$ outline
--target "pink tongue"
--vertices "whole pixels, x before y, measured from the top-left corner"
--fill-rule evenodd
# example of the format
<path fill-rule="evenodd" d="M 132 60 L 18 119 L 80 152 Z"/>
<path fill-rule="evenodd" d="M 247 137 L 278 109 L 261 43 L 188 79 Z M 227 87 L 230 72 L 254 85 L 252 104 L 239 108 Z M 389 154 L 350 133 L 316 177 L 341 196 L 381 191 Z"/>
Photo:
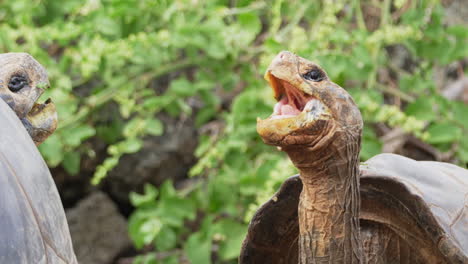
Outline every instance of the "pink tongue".
<path fill-rule="evenodd" d="M 281 114 L 284 115 L 296 115 L 300 114 L 300 111 L 297 109 L 289 105 L 282 105 L 281 108 Z"/>

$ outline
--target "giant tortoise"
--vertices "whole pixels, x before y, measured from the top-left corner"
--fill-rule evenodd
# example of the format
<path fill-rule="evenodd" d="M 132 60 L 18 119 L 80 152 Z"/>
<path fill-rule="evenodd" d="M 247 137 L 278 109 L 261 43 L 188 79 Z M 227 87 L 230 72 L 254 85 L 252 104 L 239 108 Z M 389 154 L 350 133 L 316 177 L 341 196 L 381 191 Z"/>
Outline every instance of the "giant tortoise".
<path fill-rule="evenodd" d="M 257 130 L 265 143 L 276 146 L 287 153 L 300 174 L 286 180 L 276 194 L 257 211 L 250 223 L 247 236 L 242 247 L 240 263 L 298 264 L 333 263 L 468 263 L 468 171 L 452 164 L 426 161 L 417 161 L 394 154 L 380 154 L 359 166 L 360 141 L 363 124 L 360 112 L 349 94 L 330 80 L 324 70 L 316 64 L 289 52 L 284 51 L 278 54 L 269 67 L 265 75 L 278 101 L 271 116 L 264 120 L 258 119 Z"/>
<path fill-rule="evenodd" d="M 42 66 L 29 55 L 22 53 L 0 54 L 0 99 L 0 129 L 0 264 L 73 264 L 77 262 L 73 249 L 65 215 L 58 192 L 49 171 L 36 146 L 46 139 L 56 128 L 57 116 L 53 103 L 48 99 L 44 104 L 35 103 L 45 88 L 49 85 L 46 73 Z"/>

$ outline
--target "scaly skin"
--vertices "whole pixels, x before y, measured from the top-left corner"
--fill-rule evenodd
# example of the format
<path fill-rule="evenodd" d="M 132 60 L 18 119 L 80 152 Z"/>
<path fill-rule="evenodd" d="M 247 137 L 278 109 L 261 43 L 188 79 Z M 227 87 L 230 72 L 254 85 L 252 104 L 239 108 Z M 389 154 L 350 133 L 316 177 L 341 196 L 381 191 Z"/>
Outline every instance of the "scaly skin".
<path fill-rule="evenodd" d="M 7 53 L 5 54 L 0 54 L 0 98 L 6 102 L 10 106 L 20 119 L 36 145 L 40 144 L 49 136 L 54 132 L 57 126 L 57 113 L 54 105 L 49 99 L 43 104 L 35 103 L 49 85 L 47 74 L 44 68 L 32 57 L 25 53 Z"/>
<path fill-rule="evenodd" d="M 275 97 L 280 101 L 285 95 L 285 90 L 294 87 L 303 94 L 296 99 L 300 101 L 303 97 L 315 102 L 295 116 L 278 118 L 273 115 L 265 120 L 257 120 L 257 130 L 265 143 L 279 147 L 286 152 L 294 164 L 300 171 L 300 177 L 303 183 L 299 204 L 299 264 L 320 263 L 364 263 L 359 228 L 359 209 L 360 201 L 358 171 L 361 132 L 363 125 L 361 115 L 351 96 L 343 89 L 329 80 L 325 72 L 316 64 L 289 52 L 283 51 L 271 63 L 265 75 L 275 92 Z M 305 77 L 312 71 L 320 73 L 321 78 L 311 80 Z"/>

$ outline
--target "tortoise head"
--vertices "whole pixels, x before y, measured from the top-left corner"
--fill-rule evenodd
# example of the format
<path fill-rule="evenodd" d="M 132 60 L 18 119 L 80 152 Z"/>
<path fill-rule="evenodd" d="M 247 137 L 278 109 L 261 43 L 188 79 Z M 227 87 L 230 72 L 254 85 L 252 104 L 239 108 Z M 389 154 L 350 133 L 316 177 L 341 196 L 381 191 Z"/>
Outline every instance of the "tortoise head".
<path fill-rule="evenodd" d="M 281 51 L 274 59 L 268 68 L 264 76 L 274 91 L 274 95 L 278 102 L 275 106 L 273 114 L 265 120 L 257 119 L 257 130 L 265 143 L 281 147 L 284 151 L 306 148 L 310 150 L 319 150 L 327 147 L 332 141 L 341 140 L 348 137 L 337 137 L 337 131 L 360 138 L 363 123 L 361 115 L 351 96 L 341 87 L 329 80 L 327 74 L 319 65 L 286 51 Z"/>
<path fill-rule="evenodd" d="M 5 54 L 0 54 L 0 98 L 6 102 L 17 115 L 24 125 L 36 145 L 38 145 L 54 132 L 57 126 L 57 113 L 54 105 L 49 98 L 42 104 L 36 102 L 45 89 L 49 87 L 49 83 L 46 71 L 33 57 L 25 53 L 7 53 Z"/>

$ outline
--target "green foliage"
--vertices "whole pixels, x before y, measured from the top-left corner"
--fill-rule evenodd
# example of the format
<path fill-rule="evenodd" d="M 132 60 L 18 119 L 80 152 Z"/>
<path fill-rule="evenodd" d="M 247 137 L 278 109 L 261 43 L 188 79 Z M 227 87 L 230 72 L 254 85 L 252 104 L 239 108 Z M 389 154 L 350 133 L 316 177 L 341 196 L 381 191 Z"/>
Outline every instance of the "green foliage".
<path fill-rule="evenodd" d="M 108 156 L 96 170 L 93 183 L 97 184 L 117 164 L 122 155 L 139 151 L 145 136 L 163 134 L 165 125 L 155 115 L 163 111 L 175 117 L 195 115 L 197 127 L 222 118 L 225 126 L 221 134 L 212 136 L 202 135 L 196 153 L 199 160 L 189 173 L 196 183 L 188 189 L 176 190 L 168 181 L 159 188 L 147 185 L 143 194 L 131 194 L 131 202 L 137 208 L 130 218 L 129 229 L 136 248 L 150 245 L 154 252 L 136 258 L 135 263 L 179 263 L 181 258 L 197 264 L 212 263 L 235 263 L 246 228 L 246 224 L 258 206 L 269 198 L 288 175 L 296 172 L 283 153 L 263 144 L 256 133 L 255 125 L 257 116 L 265 118 L 272 112 L 272 93 L 261 76 L 274 55 L 281 50 L 290 50 L 304 57 L 313 59 L 325 68 L 332 80 L 349 90 L 362 111 L 365 123 L 361 156 L 365 160 L 380 152 L 382 145 L 372 125 L 378 122 L 401 128 L 429 143 L 441 151 L 453 150 L 461 165 L 468 162 L 467 122 L 468 106 L 442 98 L 433 80 L 435 67 L 443 66 L 467 56 L 467 29 L 463 26 L 446 26 L 442 23 L 444 11 L 438 1 L 409 1 L 409 8 L 397 20 L 391 16 L 390 10 L 402 8 L 407 1 L 379 1 L 382 12 L 380 26 L 371 31 L 365 25 L 360 1 L 302 1 L 264 0 L 216 1 L 167 0 L 159 1 L 70 0 L 58 2 L 53 0 L 33 1 L 3 1 L 0 5 L 0 51 L 25 51 L 31 53 L 48 69 L 52 85 L 45 95 L 54 98 L 59 112 L 60 124 L 57 132 L 39 148 L 50 166 L 62 165 L 71 175 L 79 172 L 81 156 L 94 154 L 90 140 L 103 140 L 108 146 Z M 393 65 L 385 48 L 396 44 L 404 46 L 411 54 L 416 66 L 408 72 Z M 221 98 L 214 92 L 220 88 L 226 91 L 242 90 L 233 101 L 229 111 L 223 111 Z M 388 68 L 398 81 L 391 85 L 378 80 L 378 71 Z M 203 108 L 196 112 L 187 101 L 194 97 L 201 100 Z M 402 105 L 390 104 L 386 98 L 399 97 Z"/>
<path fill-rule="evenodd" d="M 140 209 L 130 217 L 129 224 L 130 234 L 137 248 L 141 248 L 145 245 L 150 244 L 154 241 L 157 249 L 164 251 L 173 248 L 177 244 L 176 234 L 180 233 L 185 229 L 184 220 L 194 220 L 196 212 L 195 201 L 182 196 L 174 190 L 171 182 L 167 182 L 160 187 L 160 194 L 155 187 L 148 185 L 145 186 L 145 193 L 141 195 L 134 193 L 131 194 L 130 198 L 133 205 Z M 157 202 L 156 198 L 159 198 Z"/>

